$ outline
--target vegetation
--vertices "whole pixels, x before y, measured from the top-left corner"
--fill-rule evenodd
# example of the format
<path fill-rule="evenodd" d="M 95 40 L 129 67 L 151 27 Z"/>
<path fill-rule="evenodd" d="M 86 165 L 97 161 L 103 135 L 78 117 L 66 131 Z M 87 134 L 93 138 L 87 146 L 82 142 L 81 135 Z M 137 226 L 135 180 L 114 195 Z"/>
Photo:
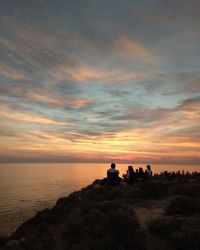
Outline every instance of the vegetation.
<path fill-rule="evenodd" d="M 187 218 L 170 216 L 170 217 L 167 216 L 165 217 L 158 218 L 150 222 L 149 221 L 148 227 L 150 232 L 169 241 L 173 247 L 174 249 L 181 250 L 196 250 L 200 249 L 200 240 L 199 236 L 200 228 L 200 217 L 191 217 Z"/>
<path fill-rule="evenodd" d="M 72 249 L 82 249 L 82 245 L 86 249 L 95 249 L 99 250 L 106 249 L 104 250 L 117 249 L 133 249 L 133 247 L 136 249 L 145 249 L 143 238 L 144 238 L 144 233 L 140 231 L 140 225 L 137 216 L 133 210 L 129 206 L 114 202 L 100 202 L 87 207 L 85 207 L 82 209 L 80 217 L 75 220 L 73 218 L 69 218 L 68 222 L 65 227 L 65 236 L 67 240 L 67 248 Z"/>
<path fill-rule="evenodd" d="M 173 188 L 172 193 L 176 195 L 179 195 L 191 197 L 200 197 L 200 192 L 197 191 L 200 190 L 200 181 L 199 179 L 199 183 L 194 182 L 190 183 L 192 182 L 189 183 L 185 181 L 184 183 L 183 181 L 179 184 L 181 185 L 177 185 Z"/>
<path fill-rule="evenodd" d="M 141 189 L 141 195 L 143 198 L 158 199 L 166 198 L 169 194 L 169 192 L 167 184 L 162 181 L 148 181 L 143 183 L 142 182 Z"/>
<path fill-rule="evenodd" d="M 200 199 L 195 197 L 175 197 L 169 204 L 166 209 L 166 214 L 169 215 L 181 215 L 183 216 L 196 214 L 200 214 Z"/>

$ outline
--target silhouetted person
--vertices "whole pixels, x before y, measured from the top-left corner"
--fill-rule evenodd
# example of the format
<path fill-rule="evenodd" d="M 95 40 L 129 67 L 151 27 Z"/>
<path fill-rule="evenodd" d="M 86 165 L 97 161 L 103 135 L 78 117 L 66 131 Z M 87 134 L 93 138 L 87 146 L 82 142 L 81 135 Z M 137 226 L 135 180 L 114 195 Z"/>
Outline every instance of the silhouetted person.
<path fill-rule="evenodd" d="M 138 170 L 137 168 L 135 173 L 136 179 L 138 176 Z"/>
<path fill-rule="evenodd" d="M 145 176 L 145 174 L 142 167 L 139 168 L 138 176 L 139 177 L 137 177 L 139 181 L 140 181 L 144 180 Z"/>
<path fill-rule="evenodd" d="M 107 170 L 107 181 L 109 185 L 118 185 L 120 183 L 119 172 L 119 171 L 114 168 L 116 167 L 115 163 L 112 163 L 111 166 L 111 168 Z"/>
<path fill-rule="evenodd" d="M 134 170 L 132 166 L 128 166 L 128 169 L 126 175 L 124 175 L 124 181 L 129 184 L 132 184 L 136 182 L 136 176 Z"/>
<path fill-rule="evenodd" d="M 172 170 L 171 177 L 174 178 L 176 177 L 176 173 L 173 171 Z"/>
<path fill-rule="evenodd" d="M 152 172 L 151 167 L 152 166 L 148 165 L 147 164 L 145 172 L 145 176 L 147 180 L 151 178 L 153 173 Z"/>
<path fill-rule="evenodd" d="M 187 171 L 186 174 L 186 176 L 190 176 L 189 171 Z"/>

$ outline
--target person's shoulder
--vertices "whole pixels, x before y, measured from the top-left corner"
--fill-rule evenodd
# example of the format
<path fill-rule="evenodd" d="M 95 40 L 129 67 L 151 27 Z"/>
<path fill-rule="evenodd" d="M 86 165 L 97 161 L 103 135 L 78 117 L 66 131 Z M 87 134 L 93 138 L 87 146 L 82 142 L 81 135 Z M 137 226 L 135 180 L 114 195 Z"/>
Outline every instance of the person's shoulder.
<path fill-rule="evenodd" d="M 109 172 L 113 173 L 117 172 L 117 170 L 113 168 L 111 168 L 106 171 Z"/>

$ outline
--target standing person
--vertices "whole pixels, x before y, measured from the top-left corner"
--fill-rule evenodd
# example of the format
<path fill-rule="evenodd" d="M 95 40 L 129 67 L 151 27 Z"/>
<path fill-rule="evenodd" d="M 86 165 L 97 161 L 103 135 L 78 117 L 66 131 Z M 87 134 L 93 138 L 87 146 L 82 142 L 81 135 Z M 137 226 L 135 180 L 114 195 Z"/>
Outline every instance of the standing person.
<path fill-rule="evenodd" d="M 110 185 L 118 185 L 120 183 L 119 172 L 119 171 L 114 168 L 116 168 L 116 164 L 114 163 L 112 163 L 111 166 L 111 168 L 107 170 L 107 183 Z"/>
<path fill-rule="evenodd" d="M 151 178 L 153 174 L 151 168 L 151 167 L 152 166 L 148 165 L 146 166 L 145 175 L 147 179 Z"/>
<path fill-rule="evenodd" d="M 133 184 L 136 180 L 136 176 L 134 170 L 132 166 L 128 166 L 128 169 L 126 175 L 124 175 L 124 179 L 126 183 L 127 182 L 129 184 Z"/>

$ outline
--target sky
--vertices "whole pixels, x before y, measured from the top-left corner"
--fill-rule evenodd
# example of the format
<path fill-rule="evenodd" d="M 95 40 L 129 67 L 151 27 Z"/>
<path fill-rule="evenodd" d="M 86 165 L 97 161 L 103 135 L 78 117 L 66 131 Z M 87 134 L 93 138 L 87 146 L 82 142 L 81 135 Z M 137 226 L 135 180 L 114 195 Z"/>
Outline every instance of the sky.
<path fill-rule="evenodd" d="M 200 0 L 55 0 L 0 0 L 0 162 L 111 162 L 175 164 L 200 164 L 200 31 Z"/>

